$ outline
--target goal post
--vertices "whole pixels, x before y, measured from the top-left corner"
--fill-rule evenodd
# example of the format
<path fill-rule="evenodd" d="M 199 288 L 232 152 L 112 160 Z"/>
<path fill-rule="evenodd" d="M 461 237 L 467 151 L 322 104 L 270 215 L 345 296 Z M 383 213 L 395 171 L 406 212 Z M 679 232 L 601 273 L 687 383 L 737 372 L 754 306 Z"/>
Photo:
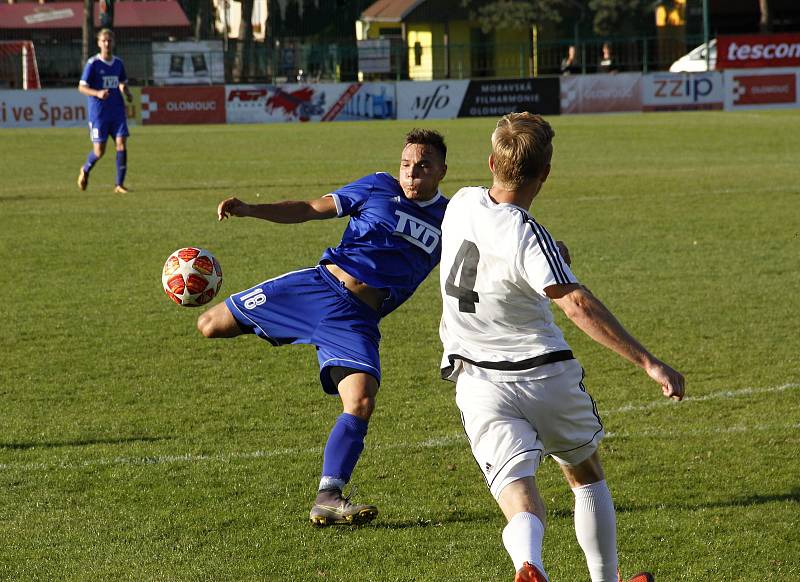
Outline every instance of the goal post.
<path fill-rule="evenodd" d="M 0 87 L 29 90 L 36 89 L 41 89 L 41 84 L 34 45 L 32 41 L 22 40 L 24 41 L 0 41 Z"/>

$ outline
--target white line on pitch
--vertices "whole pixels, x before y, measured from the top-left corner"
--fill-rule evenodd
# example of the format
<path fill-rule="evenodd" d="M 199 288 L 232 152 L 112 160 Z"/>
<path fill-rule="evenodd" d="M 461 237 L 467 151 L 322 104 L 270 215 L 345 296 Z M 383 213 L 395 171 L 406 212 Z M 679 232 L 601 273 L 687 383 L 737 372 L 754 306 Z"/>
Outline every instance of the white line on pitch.
<path fill-rule="evenodd" d="M 120 465 L 135 466 L 160 465 L 180 463 L 225 462 L 240 460 L 268 458 L 280 456 L 319 455 L 322 447 L 313 448 L 288 448 L 263 451 L 206 454 L 159 455 L 148 457 L 126 457 L 122 456 L 74 462 L 34 463 L 14 463 L 0 464 L 0 470 L 46 470 L 61 469 L 68 470 L 89 467 L 114 466 Z M 764 388 L 747 388 L 719 392 L 697 397 L 688 397 L 681 403 L 675 403 L 664 399 L 644 405 L 628 405 L 615 409 L 603 411 L 603 415 L 641 411 L 663 406 L 682 405 L 711 400 L 735 398 L 761 394 L 775 393 L 800 388 L 800 383 L 788 383 L 784 385 Z M 435 437 L 416 443 L 406 443 L 374 445 L 369 448 L 375 451 L 398 449 L 442 448 L 464 441 L 464 435 L 460 433 Z M 792 430 L 800 428 L 800 423 L 772 425 L 737 426 L 714 429 L 693 430 L 680 429 L 680 435 L 706 435 L 724 433 L 741 433 L 774 430 L 784 431 L 788 429 Z M 620 432 L 608 432 L 607 438 L 634 436 L 670 436 L 670 431 L 654 430 L 652 431 Z"/>
<path fill-rule="evenodd" d="M 680 403 L 664 399 L 656 400 L 647 404 L 639 405 L 626 405 L 619 408 L 600 412 L 603 414 L 609 414 L 642 411 L 664 406 L 668 406 L 672 405 L 681 406 L 692 403 L 713 400 L 734 398 L 753 395 L 780 392 L 800 388 L 800 383 L 789 383 L 779 386 L 764 388 L 755 388 L 751 387 L 735 390 L 728 390 L 695 397 L 688 396 Z"/>

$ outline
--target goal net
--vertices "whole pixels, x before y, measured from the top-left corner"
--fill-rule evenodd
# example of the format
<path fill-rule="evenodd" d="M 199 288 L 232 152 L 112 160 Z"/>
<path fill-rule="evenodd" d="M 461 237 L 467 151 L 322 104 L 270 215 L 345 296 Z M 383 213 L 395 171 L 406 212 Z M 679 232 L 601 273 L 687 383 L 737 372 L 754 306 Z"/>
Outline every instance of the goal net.
<path fill-rule="evenodd" d="M 0 88 L 23 89 L 40 89 L 41 85 L 33 41 L 0 41 Z"/>

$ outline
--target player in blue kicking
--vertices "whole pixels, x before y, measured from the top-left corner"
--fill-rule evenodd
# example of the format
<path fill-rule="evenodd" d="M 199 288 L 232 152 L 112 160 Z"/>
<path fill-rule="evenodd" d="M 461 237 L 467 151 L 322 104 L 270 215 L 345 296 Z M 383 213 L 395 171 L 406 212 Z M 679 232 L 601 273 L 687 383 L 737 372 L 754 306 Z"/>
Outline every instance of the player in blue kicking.
<path fill-rule="evenodd" d="M 90 137 L 93 147 L 80 171 L 77 182 L 80 189 L 85 190 L 87 186 L 91 169 L 104 154 L 109 136 L 113 136 L 116 146 L 116 183 L 114 191 L 118 193 L 127 193 L 124 183 L 127 165 L 127 156 L 126 141 L 129 134 L 126 119 L 126 108 L 122 97 L 123 92 L 129 103 L 133 100 L 128 85 L 128 80 L 122 60 L 112 54 L 114 43 L 114 35 L 110 29 L 102 29 L 97 36 L 97 43 L 101 52 L 88 60 L 83 71 L 78 88 L 81 93 L 87 96 Z"/>
<path fill-rule="evenodd" d="M 372 174 L 315 200 L 251 205 L 232 197 L 221 202 L 218 208 L 219 221 L 231 216 L 249 216 L 277 223 L 295 223 L 346 216 L 350 219 L 338 246 L 325 250 L 318 266 L 299 270 L 268 280 L 232 296 L 202 314 L 197 323 L 199 331 L 210 339 L 252 333 L 274 345 L 309 344 L 316 345 L 322 387 L 326 393 L 340 396 L 344 411 L 336 420 L 324 450 L 322 475 L 316 500 L 310 514 L 311 523 L 318 526 L 367 523 L 379 513 L 374 505 L 353 505 L 341 491 L 349 481 L 362 451 L 381 378 L 379 355 L 379 320 L 407 300 L 440 260 L 440 226 L 448 200 L 437 189 L 446 172 L 446 148 L 442 135 L 430 130 L 414 130 L 407 135 L 401 158 L 399 180 L 386 173 Z"/>

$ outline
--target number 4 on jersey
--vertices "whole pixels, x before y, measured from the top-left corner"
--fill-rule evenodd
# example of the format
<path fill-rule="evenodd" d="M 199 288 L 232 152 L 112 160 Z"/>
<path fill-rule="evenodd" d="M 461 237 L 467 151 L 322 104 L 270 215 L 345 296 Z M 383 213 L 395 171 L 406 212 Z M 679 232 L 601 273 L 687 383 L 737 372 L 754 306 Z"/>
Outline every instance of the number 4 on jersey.
<path fill-rule="evenodd" d="M 478 263 L 480 259 L 480 252 L 476 244 L 464 239 L 457 253 L 445 284 L 445 291 L 448 296 L 459 298 L 459 311 L 466 313 L 476 313 L 475 304 L 479 302 L 479 294 L 473 290 L 476 282 Z M 454 281 L 460 270 L 460 278 L 458 284 Z"/>

